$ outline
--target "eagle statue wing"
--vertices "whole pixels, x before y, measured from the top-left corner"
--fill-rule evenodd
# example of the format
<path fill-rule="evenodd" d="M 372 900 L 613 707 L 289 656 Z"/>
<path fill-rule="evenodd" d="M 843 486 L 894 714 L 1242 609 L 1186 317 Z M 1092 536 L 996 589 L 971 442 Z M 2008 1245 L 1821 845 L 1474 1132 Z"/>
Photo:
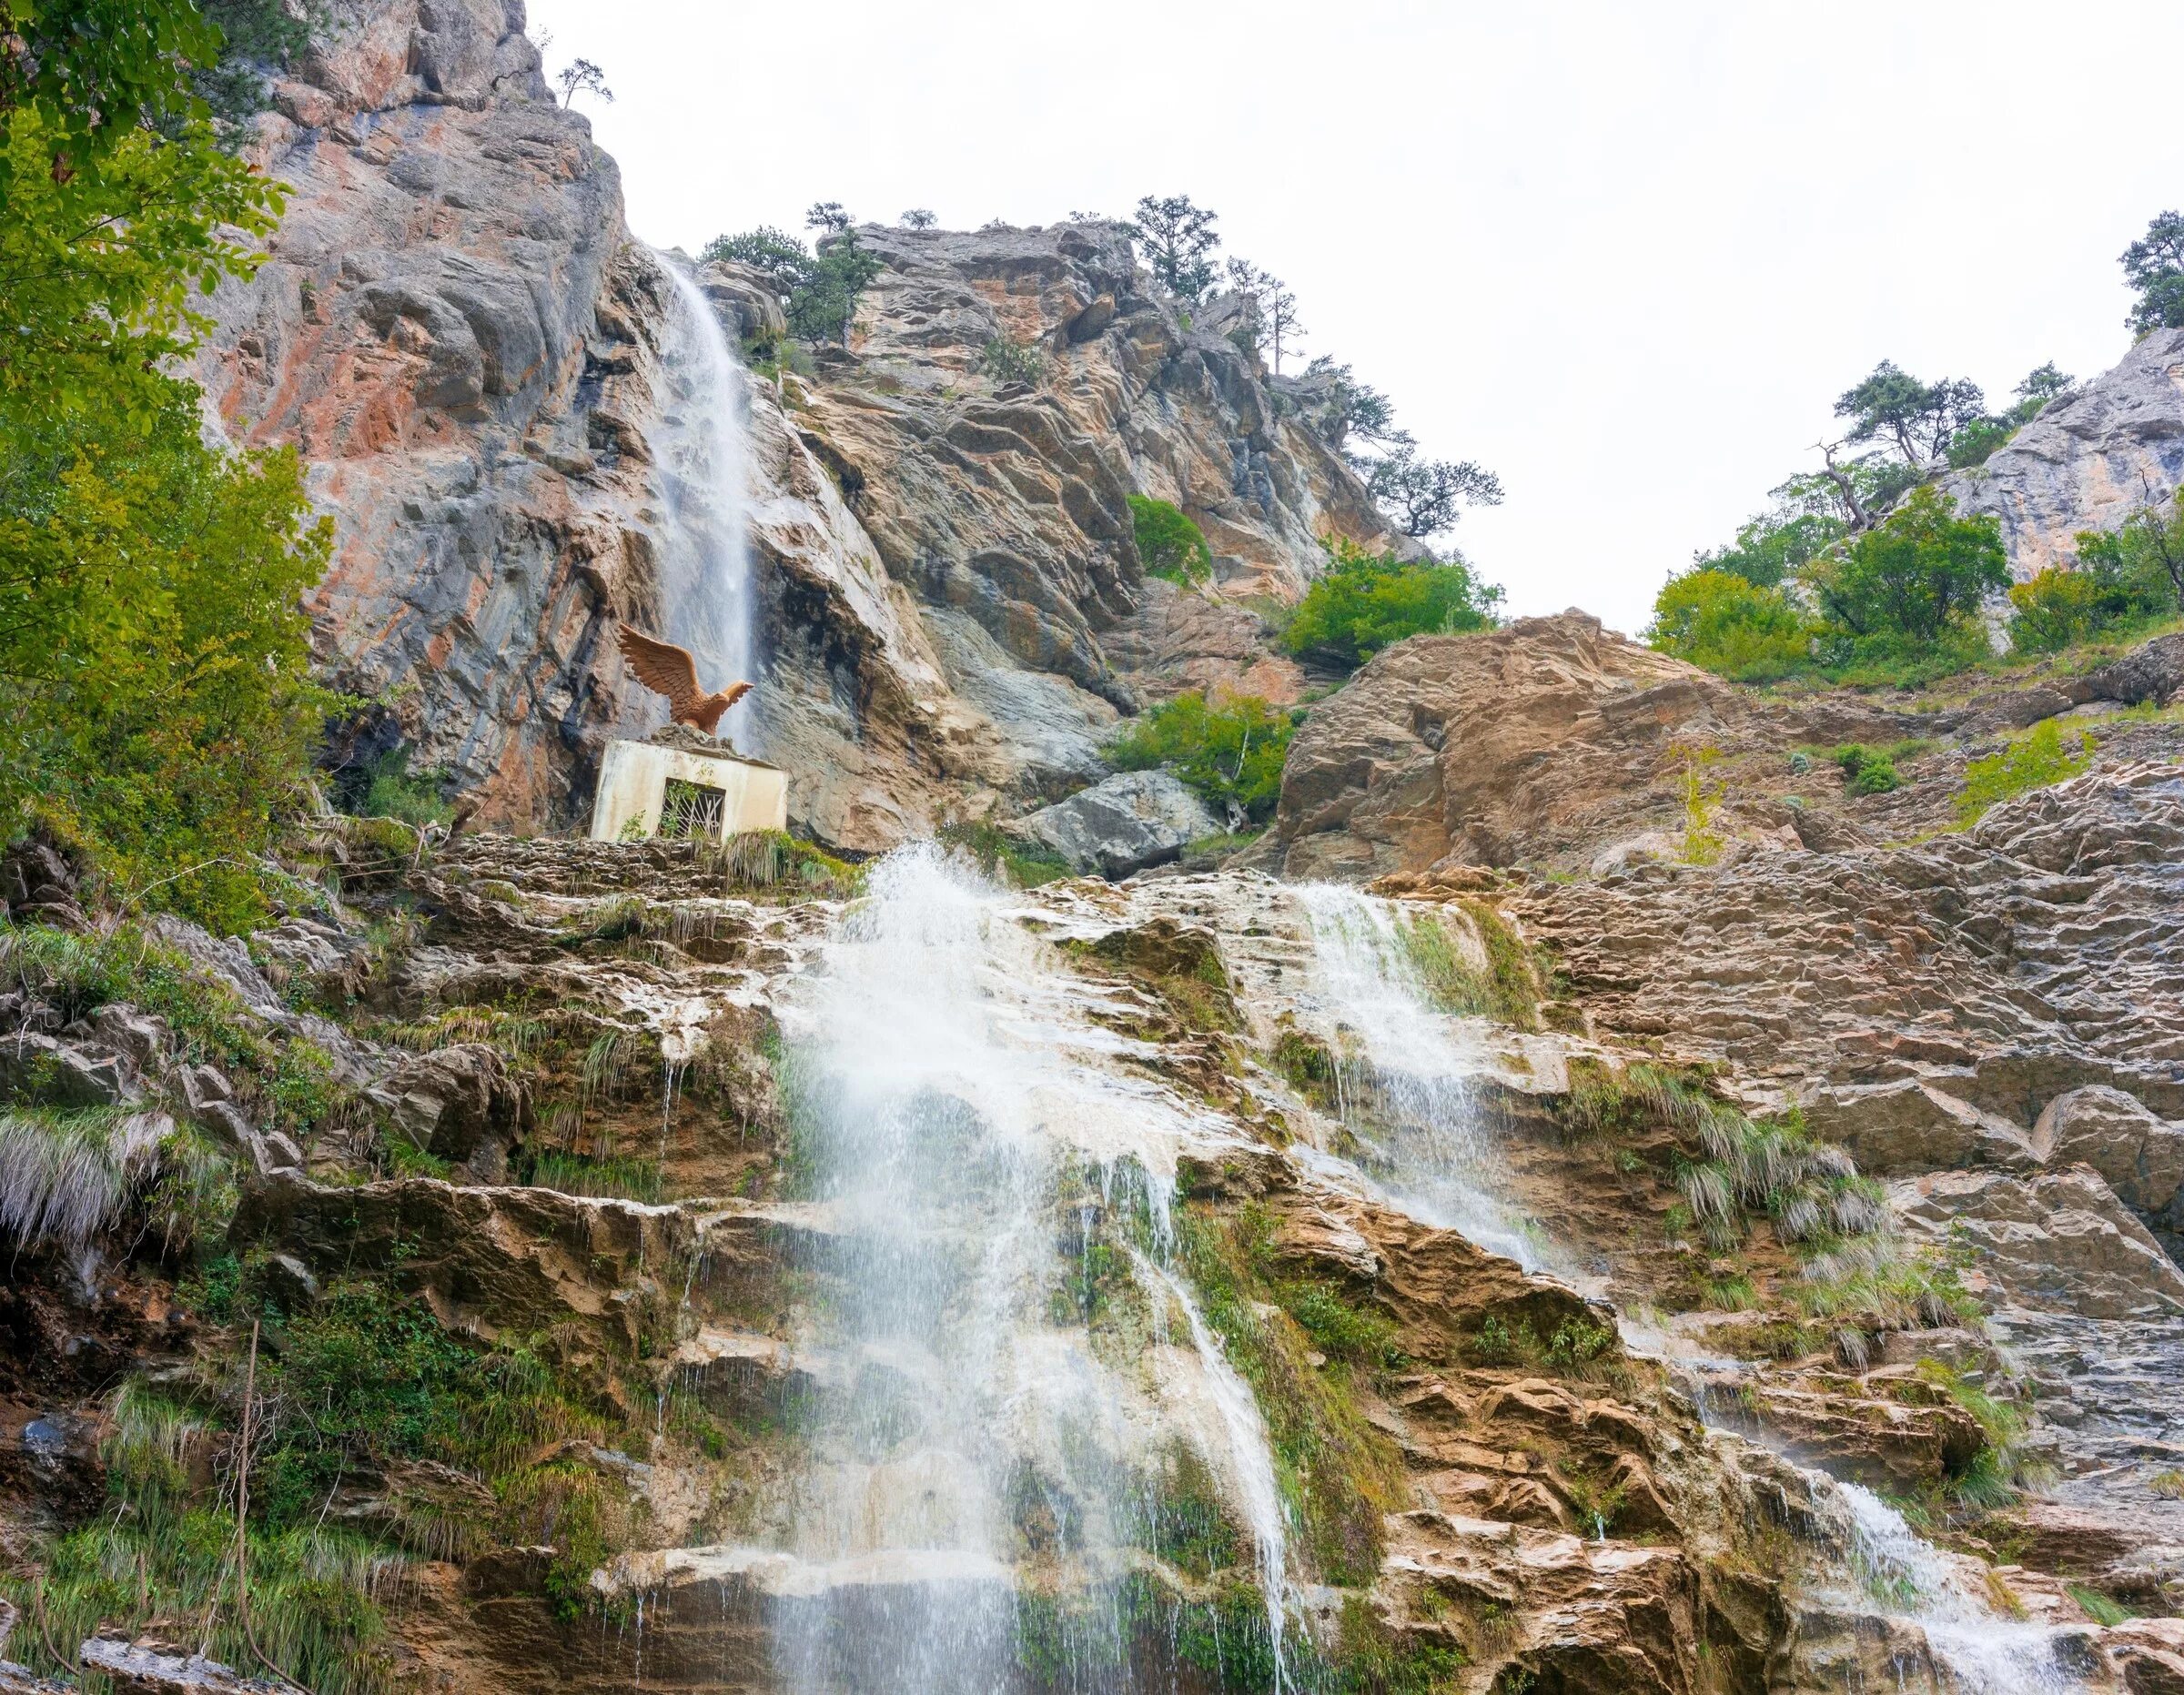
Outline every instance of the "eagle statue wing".
<path fill-rule="evenodd" d="M 656 640 L 623 622 L 618 625 L 619 642 L 631 669 L 645 686 L 667 697 L 672 712 L 678 718 L 696 703 L 701 694 L 693 655 L 681 646 Z"/>

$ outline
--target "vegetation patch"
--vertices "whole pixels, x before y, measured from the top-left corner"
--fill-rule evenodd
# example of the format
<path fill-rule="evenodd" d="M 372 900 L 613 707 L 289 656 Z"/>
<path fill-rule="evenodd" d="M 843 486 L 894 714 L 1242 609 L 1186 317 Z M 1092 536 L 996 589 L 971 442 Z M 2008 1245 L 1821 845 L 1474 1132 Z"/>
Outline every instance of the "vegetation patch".
<path fill-rule="evenodd" d="M 1274 708 L 1257 696 L 1189 691 L 1158 704 L 1130 721 L 1104 751 L 1108 762 L 1122 771 L 1166 768 L 1236 821 L 1262 821 L 1273 812 L 1288 750 L 1300 714 Z"/>
<path fill-rule="evenodd" d="M 1199 526 L 1174 504 L 1153 498 L 1134 494 L 1127 497 L 1136 543 L 1146 573 L 1190 588 L 1210 583 L 1214 572 L 1211 550 Z"/>
<path fill-rule="evenodd" d="M 1956 809 L 1959 826 L 1970 826 L 1996 803 L 2031 791 L 2058 783 L 2084 771 L 2093 761 L 2094 739 L 2090 731 L 2081 731 L 2072 743 L 2066 743 L 2059 723 L 2049 718 L 1995 754 L 1967 762 Z"/>
<path fill-rule="evenodd" d="M 986 876 L 1001 880 L 1015 887 L 1027 890 L 1076 874 L 1070 863 L 1045 844 L 1013 835 L 992 822 L 946 824 L 936 832 L 939 842 L 968 855 Z"/>
<path fill-rule="evenodd" d="M 1405 560 L 1392 554 L 1372 554 L 1345 538 L 1332 537 L 1321 540 L 1327 559 L 1280 637 L 1286 651 L 1353 670 L 1392 643 L 1420 633 L 1464 633 L 1494 628 L 1502 592 L 1477 577 L 1469 566 L 1460 561 Z"/>

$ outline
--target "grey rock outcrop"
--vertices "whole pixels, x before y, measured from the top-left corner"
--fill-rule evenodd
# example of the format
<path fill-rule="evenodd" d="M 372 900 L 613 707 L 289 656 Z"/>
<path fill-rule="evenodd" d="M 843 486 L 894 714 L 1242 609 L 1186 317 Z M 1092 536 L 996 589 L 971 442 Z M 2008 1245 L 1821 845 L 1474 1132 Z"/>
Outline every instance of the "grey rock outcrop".
<path fill-rule="evenodd" d="M 612 623 L 669 626 L 661 568 L 680 506 L 668 445 L 675 419 L 710 402 L 688 390 L 682 296 L 624 227 L 615 166 L 546 91 L 518 0 L 338 0 L 314 49 L 261 120 L 254 156 L 294 192 L 258 276 L 223 288 L 198 367 L 213 410 L 236 441 L 295 444 L 338 530 L 336 564 L 312 599 L 320 659 L 342 687 L 394 702 L 358 753 L 396 746 L 481 802 L 480 823 L 581 820 L 606 741 L 656 725 L 660 704 L 625 676 Z M 1226 593 L 1295 595 L 1318 564 L 1321 533 L 1390 542 L 1362 486 L 1252 356 L 1155 291 L 1115 224 L 1023 230 L 860 232 L 884 268 L 863 300 L 850 344 L 747 392 L 758 682 L 740 737 L 789 772 L 792 822 L 835 846 L 877 851 L 953 816 L 1010 815 L 1104 775 L 1098 751 L 1117 716 L 1182 685 L 1226 679 L 1286 699 L 1297 683 L 1250 613 L 1166 619 L 1178 599 L 1144 583 L 1127 499 L 1140 491 L 1177 501 L 1206 528 Z M 772 338 L 784 328 L 773 284 L 746 267 L 708 264 L 695 280 L 731 338 Z M 996 380 L 984 356 L 996 338 L 1036 348 L 1046 368 L 1037 384 Z"/>
<path fill-rule="evenodd" d="M 2134 510 L 2169 499 L 2184 478 L 2184 328 L 2158 330 L 2138 341 L 2116 367 L 2051 404 L 1979 468 L 1951 476 L 1943 486 L 1965 511 L 1992 514 L 1999 518 L 2013 574 L 2020 580 L 2075 559 L 2078 531 L 2117 529 Z"/>
<path fill-rule="evenodd" d="M 1189 842 L 1218 833 L 1223 826 L 1196 792 L 1173 775 L 1162 771 L 1120 772 L 1067 800 L 1029 814 L 1015 827 L 1019 833 L 1055 850 L 1075 869 L 1117 879 L 1178 858 Z"/>

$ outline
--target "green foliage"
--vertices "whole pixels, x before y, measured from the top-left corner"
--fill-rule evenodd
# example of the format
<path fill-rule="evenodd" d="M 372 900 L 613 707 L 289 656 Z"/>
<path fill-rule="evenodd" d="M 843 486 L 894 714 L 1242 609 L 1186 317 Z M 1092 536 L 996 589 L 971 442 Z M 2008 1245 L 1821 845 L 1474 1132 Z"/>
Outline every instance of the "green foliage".
<path fill-rule="evenodd" d="M 2106 1628 L 2112 1628 L 2125 1623 L 2137 1615 L 2107 1595 L 2082 1584 L 2066 1584 L 2067 1591 L 2094 1624 Z"/>
<path fill-rule="evenodd" d="M 1734 543 L 1694 555 L 1693 568 L 1684 577 L 1707 571 L 1737 577 L 1758 589 L 1774 589 L 1797 574 L 1845 533 L 1844 520 L 1829 512 L 1790 507 L 1753 518 L 1738 530 Z"/>
<path fill-rule="evenodd" d="M 1216 806 L 1257 821 L 1269 815 L 1279 796 L 1280 777 L 1296 721 L 1256 696 L 1224 694 L 1210 701 L 1202 691 L 1188 691 L 1154 707 L 1129 722 L 1105 750 L 1106 757 L 1120 771 L 1168 768 Z"/>
<path fill-rule="evenodd" d="M 1468 900 L 1460 903 L 1462 913 L 1469 917 L 1487 957 L 1484 971 L 1474 964 L 1442 915 L 1429 909 L 1413 912 L 1397 923 L 1397 938 L 1407 963 L 1430 998 L 1442 1010 L 1460 1015 L 1483 1015 L 1527 1031 L 1538 1029 L 1538 985 L 1523 944 L 1497 909 L 1486 901 Z"/>
<path fill-rule="evenodd" d="M 1134 494 L 1127 497 L 1138 553 L 1145 571 L 1187 586 L 1196 586 L 1211 580 L 1213 563 L 1209 547 L 1198 525 L 1173 504 L 1156 499 Z"/>
<path fill-rule="evenodd" d="M 166 373 L 198 329 L 188 293 L 255 268 L 242 240 L 271 228 L 280 191 L 222 152 L 201 124 L 167 139 L 147 129 L 118 139 L 64 184 L 45 166 L 65 139 L 33 110 L 16 108 L 8 122 L 9 215 L 0 222 L 0 322 L 15 328 L 0 352 L 0 829 L 36 820 L 81 850 L 114 887 L 228 929 L 245 926 L 263 911 L 254 858 L 306 777 L 323 697 L 310 681 L 300 593 L 322 573 L 331 542 L 331 523 L 313 519 L 293 452 L 228 454 L 203 443 L 195 386 Z"/>
<path fill-rule="evenodd" d="M 1277 1300 L 1311 1340 L 1314 1347 L 1328 1357 L 1379 1368 L 1396 1367 L 1402 1359 L 1396 1324 L 1381 1313 L 1352 1305 L 1330 1284 L 1316 1280 L 1282 1284 L 1276 1290 Z"/>
<path fill-rule="evenodd" d="M 980 368 L 987 377 L 1001 384 L 1019 383 L 1036 387 L 1045 379 L 1046 366 L 1045 355 L 1036 346 L 1015 341 L 1004 336 L 995 336 L 986 341 L 980 356 Z"/>
<path fill-rule="evenodd" d="M 2130 600 L 2134 606 L 2184 610 L 2184 487 L 2180 487 L 2169 503 L 2166 515 L 2157 502 L 2133 511 L 2115 533 L 2084 532 L 2078 536 L 2080 569 L 2093 570 L 2098 580 Z"/>
<path fill-rule="evenodd" d="M 1680 746 L 1670 751 L 1682 761 L 1680 789 L 1684 815 L 1684 831 L 1679 857 L 1686 863 L 1704 866 L 1717 863 L 1725 846 L 1724 834 L 1714 824 L 1725 795 L 1725 782 L 1710 773 L 1722 756 L 1720 750 L 1711 747 Z"/>
<path fill-rule="evenodd" d="M 1180 1261 L 1195 1286 L 1207 1323 L 1220 1338 L 1228 1357 L 1253 1390 L 1271 1438 L 1278 1482 L 1302 1533 L 1303 1543 L 1323 1579 L 1339 1584 L 1369 1582 L 1378 1569 L 1381 1516 L 1394 1506 L 1400 1468 L 1383 1437 L 1366 1422 L 1340 1362 L 1315 1371 L 1303 1357 L 1310 1338 L 1279 1302 L 1271 1272 L 1271 1218 L 1250 1208 L 1226 1219 L 1195 1206 L 1179 1211 L 1176 1222 Z M 1381 1334 L 1354 1318 L 1336 1329 L 1360 1347 L 1392 1345 Z"/>
<path fill-rule="evenodd" d="M 323 15 L 323 0 L 292 11 L 287 0 L 199 0 L 205 18 L 219 31 L 221 45 L 216 61 L 191 68 L 192 90 L 209 109 L 216 132 L 231 146 L 248 137 L 249 120 L 268 107 L 267 86 L 271 77 L 294 67 L 308 46 L 314 24 Z"/>
<path fill-rule="evenodd" d="M 1419 633 L 1460 633 L 1493 628 L 1502 590 L 1481 580 L 1463 562 L 1406 561 L 1391 554 L 1373 555 L 1342 537 L 1323 539 L 1327 564 L 1307 591 L 1280 641 L 1289 653 L 1318 655 L 1352 670 L 1391 643 Z"/>
<path fill-rule="evenodd" d="M 1742 573 L 1721 569 L 1697 569 L 1673 579 L 1660 590 L 1645 639 L 1652 647 L 1742 682 L 1768 682 L 1809 668 L 1819 624 L 1777 587 L 1757 585 Z"/>
<path fill-rule="evenodd" d="M 864 246 L 845 217 L 837 227 L 830 221 L 814 255 L 796 237 L 768 226 L 740 234 L 717 236 L 703 251 L 704 260 L 725 260 L 752 266 L 766 273 L 786 298 L 786 315 L 792 334 L 816 344 L 834 339 L 845 348 L 859 299 L 866 288 L 885 266 Z"/>
<path fill-rule="evenodd" d="M 1849 439 L 1855 443 L 1880 439 L 1892 443 L 1910 466 L 1922 467 L 1943 455 L 1962 427 L 1984 416 L 1984 397 L 1977 385 L 1956 378 L 1927 384 L 1884 359 L 1866 378 L 1841 395 L 1835 405 L 1835 415 L 1850 420 Z"/>
<path fill-rule="evenodd" d="M 410 769 L 410 750 L 399 746 L 373 759 L 362 774 L 363 781 L 353 812 L 359 816 L 392 818 L 415 826 L 448 822 L 453 816 L 453 807 L 442 796 L 442 776 L 430 772 L 412 772 Z"/>
<path fill-rule="evenodd" d="M 1855 743 L 1844 745 L 1831 751 L 1829 756 L 1842 771 L 1845 787 L 1855 794 L 1869 795 L 1891 792 L 1900 786 L 1901 778 L 1889 752 Z"/>
<path fill-rule="evenodd" d="M 1967 763 L 1956 811 L 1959 825 L 1970 825 L 1998 802 L 2067 780 L 2083 771 L 2092 761 L 2094 742 L 2090 731 L 2080 731 L 2075 747 L 2066 747 L 2059 724 L 2050 718 L 1994 754 Z"/>
<path fill-rule="evenodd" d="M 1074 874 L 1069 863 L 1044 844 L 1012 836 L 996 824 L 982 823 L 944 825 L 936 834 L 939 842 L 968 854 L 986 876 L 1002 878 L 1016 888 L 1034 888 Z"/>
<path fill-rule="evenodd" d="M 1823 612 L 1853 638 L 1903 639 L 1920 643 L 1932 643 L 1970 618 L 1986 594 L 2007 589 L 2010 580 L 1997 520 L 1989 514 L 1957 519 L 1952 499 L 1929 485 L 1916 489 L 1883 524 L 1861 535 L 1812 574 Z"/>
<path fill-rule="evenodd" d="M 2146 235 L 2130 244 L 2119 257 L 2128 283 L 2139 294 L 2127 322 L 2136 335 L 2143 336 L 2159 328 L 2184 325 L 2184 214 L 2169 209 L 2151 219 Z"/>
<path fill-rule="evenodd" d="M 1156 197 L 1148 195 L 1138 203 L 1136 221 L 1125 227 L 1138 244 L 1156 278 L 1179 299 L 1195 303 L 1202 298 L 1216 277 L 1211 255 L 1220 245 L 1220 237 L 1212 231 L 1218 214 L 1194 205 L 1187 196 Z"/>

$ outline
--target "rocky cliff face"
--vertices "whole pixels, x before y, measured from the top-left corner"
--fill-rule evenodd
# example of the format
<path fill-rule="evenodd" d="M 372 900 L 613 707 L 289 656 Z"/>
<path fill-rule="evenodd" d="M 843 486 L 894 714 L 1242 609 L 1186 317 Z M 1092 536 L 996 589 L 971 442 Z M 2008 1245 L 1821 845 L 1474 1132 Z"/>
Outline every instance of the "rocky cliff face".
<path fill-rule="evenodd" d="M 1998 516 L 2014 573 L 2021 580 L 2076 557 L 2075 535 L 2081 530 L 2116 529 L 2134 510 L 2166 501 L 2184 479 L 2184 330 L 2165 329 L 2141 338 L 2118 365 L 2049 406 L 1981 468 L 1955 475 L 1945 486 L 1963 510 Z"/>
<path fill-rule="evenodd" d="M 1097 751 L 1119 714 L 1175 688 L 1230 680 L 1285 701 L 1299 682 L 1239 597 L 1298 593 L 1328 532 L 1377 539 L 1382 525 L 1356 480 L 1221 329 L 1241 308 L 1217 299 L 1198 326 L 1151 291 L 1117 227 L 1093 224 L 964 235 L 867 229 L 862 237 L 886 267 L 863 302 L 848 349 L 749 393 L 758 691 L 746 740 L 790 769 L 793 817 L 823 841 L 873 851 L 952 817 L 1022 811 L 1105 772 Z M 625 231 L 614 165 L 546 92 L 515 0 L 344 0 L 260 130 L 258 156 L 295 194 L 258 277 L 224 289 L 200 369 L 221 420 L 238 441 L 296 444 L 339 530 L 338 562 L 314 600 L 323 658 L 341 685 L 383 704 L 363 747 L 402 743 L 500 821 L 529 825 L 581 817 L 604 740 L 656 721 L 658 705 L 624 675 L 610 633 L 616 617 L 671 622 L 659 566 L 676 517 L 663 442 L 690 396 L 662 263 Z M 1200 597 L 1142 576 L 1126 501 L 1134 491 L 1176 500 L 1208 529 L 1223 591 Z M 778 312 L 749 276 L 715 270 L 706 286 L 733 330 Z M 983 374 L 983 349 L 997 337 L 1036 350 L 1043 380 L 1006 386 Z"/>

